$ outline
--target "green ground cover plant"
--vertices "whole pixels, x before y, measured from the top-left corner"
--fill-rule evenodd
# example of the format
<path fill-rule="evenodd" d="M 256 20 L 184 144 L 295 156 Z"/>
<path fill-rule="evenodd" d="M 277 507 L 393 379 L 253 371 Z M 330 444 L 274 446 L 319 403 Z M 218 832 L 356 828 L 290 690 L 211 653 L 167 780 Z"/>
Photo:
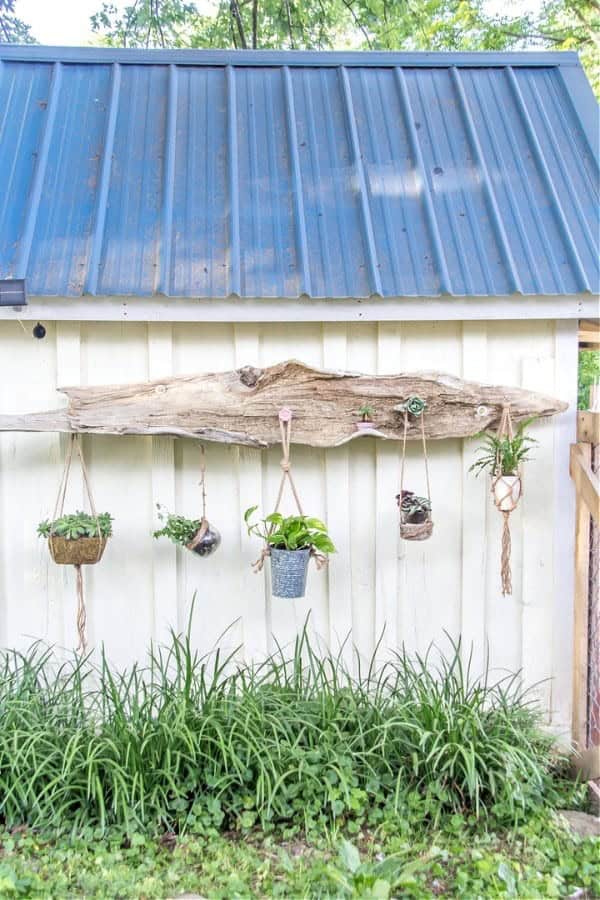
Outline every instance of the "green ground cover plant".
<path fill-rule="evenodd" d="M 334 832 L 318 840 L 285 839 L 252 832 L 242 838 L 230 835 L 190 836 L 159 840 L 136 834 L 126 842 L 115 836 L 97 840 L 49 841 L 32 832 L 0 833 L 0 896 L 62 900 L 67 897 L 167 898 L 191 891 L 205 897 L 226 900 L 278 897 L 368 900 L 372 898 L 498 898 L 600 897 L 600 841 L 574 837 L 551 809 L 540 811 L 512 830 L 483 829 L 467 816 L 449 815 L 435 828 L 425 825 L 417 805 L 408 818 L 384 821 L 376 830 L 363 829 L 350 839 Z"/>
<path fill-rule="evenodd" d="M 351 835 L 391 819 L 410 818 L 413 807 L 434 826 L 443 816 L 454 814 L 513 824 L 557 800 L 559 763 L 550 739 L 540 729 L 535 705 L 519 686 L 518 676 L 476 679 L 463 664 L 461 646 L 451 646 L 446 658 L 433 651 L 430 659 L 399 654 L 382 667 L 357 665 L 352 675 L 337 656 L 318 654 L 311 645 L 306 628 L 288 655 L 283 649 L 255 667 L 235 663 L 235 653 L 201 658 L 191 647 L 189 636 L 173 636 L 169 646 L 151 648 L 147 666 L 114 673 L 104 656 L 96 669 L 89 658 L 58 664 L 51 650 L 35 644 L 28 653 L 6 652 L 0 657 L 0 819 L 5 828 L 33 828 L 45 834 L 87 838 L 104 834 L 209 835 L 224 831 L 278 833 L 286 837 L 341 829 Z"/>

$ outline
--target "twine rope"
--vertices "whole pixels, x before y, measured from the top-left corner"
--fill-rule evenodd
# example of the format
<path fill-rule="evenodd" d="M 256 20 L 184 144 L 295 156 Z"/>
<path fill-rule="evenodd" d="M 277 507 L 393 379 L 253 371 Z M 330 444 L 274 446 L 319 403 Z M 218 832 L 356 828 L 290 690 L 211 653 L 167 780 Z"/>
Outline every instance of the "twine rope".
<path fill-rule="evenodd" d="M 76 618 L 79 642 L 76 652 L 85 653 L 87 646 L 86 630 L 87 616 L 83 588 L 83 579 L 82 575 L 81 564 L 77 564 L 74 566 L 76 574 L 77 606 L 77 616 Z"/>
<path fill-rule="evenodd" d="M 511 549 L 510 514 L 516 509 L 518 501 L 522 494 L 522 480 L 520 471 L 515 474 L 518 479 L 519 488 L 515 498 L 514 486 L 505 482 L 501 464 L 500 453 L 497 449 L 492 485 L 495 505 L 503 513 L 503 523 L 501 545 L 501 580 L 503 596 L 512 595 Z M 511 413 L 510 404 L 504 404 L 497 432 L 497 439 L 508 437 L 511 441 L 514 437 L 514 431 Z M 499 495 L 497 489 L 498 485 L 503 485 L 505 489 L 504 493 Z M 508 502 L 509 508 L 505 508 Z"/>
<path fill-rule="evenodd" d="M 82 450 L 79 434 L 71 433 L 69 441 L 50 528 L 49 543 L 54 554 L 54 542 L 53 527 L 56 521 L 63 515 L 66 496 L 71 470 L 74 451 L 76 451 L 81 467 L 83 482 L 92 517 L 95 518 L 98 544 L 96 563 L 100 560 L 103 548 L 100 524 L 95 505 L 88 472 Z M 84 594 L 81 564 L 74 564 L 76 576 L 77 608 L 76 620 L 78 635 L 78 643 L 77 652 L 85 653 L 87 645 L 86 630 L 87 617 Z"/>
<path fill-rule="evenodd" d="M 501 549 L 501 568 L 502 590 L 503 596 L 512 595 L 512 578 L 510 562 L 511 554 L 511 537 L 509 521 L 510 511 L 503 511 L 503 525 Z"/>
<path fill-rule="evenodd" d="M 427 448 L 426 443 L 424 420 L 424 413 L 420 414 L 421 435 L 427 488 L 427 498 L 431 503 L 431 493 L 429 472 Z M 406 450 L 408 427 L 408 410 L 404 410 L 404 424 L 402 448 L 401 476 L 400 479 L 400 492 L 402 497 L 404 485 L 405 462 L 406 458 Z"/>
<path fill-rule="evenodd" d="M 201 491 L 202 514 L 200 527 L 192 539 L 186 545 L 188 549 L 193 550 L 200 544 L 208 531 L 209 525 L 206 513 L 206 470 L 205 449 L 203 444 L 200 444 L 200 479 L 199 484 Z"/>
<path fill-rule="evenodd" d="M 283 408 L 279 414 L 279 422 L 282 451 L 282 457 L 280 464 L 282 475 L 273 513 L 278 513 L 286 484 L 288 482 L 300 516 L 305 516 L 297 488 L 292 475 L 290 454 L 291 450 L 292 421 L 293 415 L 291 409 Z M 271 555 L 271 547 L 266 541 L 259 558 L 252 565 L 256 574 L 263 569 L 266 558 Z M 324 567 L 328 561 L 326 556 L 318 552 L 315 548 L 311 547 L 310 554 L 314 559 L 318 570 Z M 275 527 L 272 523 L 267 532 L 269 536 Z"/>

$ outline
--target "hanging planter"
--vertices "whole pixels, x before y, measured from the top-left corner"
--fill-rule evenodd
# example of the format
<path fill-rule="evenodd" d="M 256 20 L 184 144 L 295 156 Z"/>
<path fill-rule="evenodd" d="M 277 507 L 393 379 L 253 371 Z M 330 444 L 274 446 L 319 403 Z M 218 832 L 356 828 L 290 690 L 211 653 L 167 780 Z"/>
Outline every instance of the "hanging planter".
<path fill-rule="evenodd" d="M 400 488 L 400 492 L 396 497 L 400 512 L 400 535 L 403 540 L 416 541 L 426 540 L 432 535 L 433 527 L 431 497 L 427 450 L 424 426 L 424 416 L 427 403 L 418 396 L 410 396 L 407 401 L 398 408 L 404 415 L 404 423 Z M 407 436 L 410 417 L 420 419 L 423 456 L 427 488 L 427 497 L 420 496 L 411 491 L 404 488 L 404 480 Z"/>
<path fill-rule="evenodd" d="M 92 565 L 99 562 L 104 552 L 108 538 L 112 535 L 112 516 L 108 513 L 97 513 L 93 498 L 88 474 L 78 434 L 71 434 L 54 512 L 51 519 L 42 521 L 38 526 L 38 534 L 47 539 L 51 557 L 56 564 L 74 566 L 76 575 L 77 602 L 77 624 L 79 640 L 78 651 L 85 652 L 87 644 L 86 631 L 86 623 L 87 617 L 83 589 L 82 565 Z M 73 514 L 64 514 L 64 506 L 71 468 L 74 448 L 77 452 L 82 472 L 83 482 L 91 512 L 78 511 Z"/>
<path fill-rule="evenodd" d="M 158 516 L 163 526 L 153 533 L 154 538 L 166 537 L 175 544 L 183 547 L 201 557 L 207 557 L 213 554 L 221 544 L 221 536 L 219 532 L 209 521 L 206 515 L 206 495 L 205 478 L 206 472 L 204 447 L 200 444 L 201 456 L 201 479 L 199 483 L 202 491 L 202 517 L 198 519 L 189 519 L 183 516 L 169 513 L 161 504 L 157 504 Z"/>
<path fill-rule="evenodd" d="M 503 525 L 501 555 L 501 575 L 503 596 L 512 594 L 512 576 L 510 563 L 511 551 L 511 541 L 509 516 L 517 507 L 522 495 L 522 464 L 528 460 L 531 447 L 537 441 L 525 433 L 527 428 L 537 417 L 529 417 L 514 430 L 509 406 L 505 405 L 503 409 L 497 433 L 482 433 L 483 443 L 479 450 L 480 456 L 469 469 L 478 473 L 488 470 L 491 475 L 491 488 L 495 505 L 503 515 Z"/>
<path fill-rule="evenodd" d="M 492 490 L 496 507 L 503 512 L 512 512 L 517 506 L 521 496 L 522 488 L 521 478 L 519 474 L 512 474 L 498 475 L 492 482 Z"/>
<path fill-rule="evenodd" d="M 254 506 L 245 511 L 244 518 L 249 534 L 260 537 L 265 543 L 260 557 L 253 566 L 255 572 L 262 571 L 266 557 L 270 557 L 271 569 L 271 591 L 273 596 L 288 599 L 299 599 L 305 596 L 309 560 L 314 557 L 318 570 L 327 563 L 327 555 L 336 551 L 328 534 L 326 525 L 319 519 L 304 515 L 297 490 L 291 474 L 290 452 L 292 412 L 287 409 L 281 409 L 279 416 L 283 455 L 281 466 L 283 472 L 274 512 L 258 522 L 251 521 L 258 507 Z M 285 517 L 278 511 L 287 479 L 300 515 Z"/>
<path fill-rule="evenodd" d="M 417 496 L 412 492 L 403 489 L 397 497 L 400 510 L 400 533 L 402 538 L 406 540 L 425 540 L 431 536 L 433 529 L 433 522 L 431 518 L 431 504 L 428 498 Z"/>
<path fill-rule="evenodd" d="M 52 521 L 46 520 L 38 524 L 38 534 L 48 539 L 48 545 L 51 558 L 56 564 L 67 565 L 93 565 L 101 560 L 107 541 L 112 533 L 112 517 L 107 513 L 92 515 L 77 510 L 76 514 L 64 515 Z"/>

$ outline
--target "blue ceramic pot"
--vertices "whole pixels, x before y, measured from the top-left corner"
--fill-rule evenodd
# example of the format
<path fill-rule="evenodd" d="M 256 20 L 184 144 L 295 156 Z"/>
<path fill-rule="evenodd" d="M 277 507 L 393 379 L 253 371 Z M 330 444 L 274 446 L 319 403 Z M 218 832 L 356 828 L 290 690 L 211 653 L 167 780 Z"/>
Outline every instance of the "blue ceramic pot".
<path fill-rule="evenodd" d="M 292 551 L 272 548 L 270 556 L 271 560 L 271 583 L 273 596 L 289 599 L 295 599 L 304 597 L 306 588 L 307 574 L 310 555 L 310 549 L 303 549 Z"/>

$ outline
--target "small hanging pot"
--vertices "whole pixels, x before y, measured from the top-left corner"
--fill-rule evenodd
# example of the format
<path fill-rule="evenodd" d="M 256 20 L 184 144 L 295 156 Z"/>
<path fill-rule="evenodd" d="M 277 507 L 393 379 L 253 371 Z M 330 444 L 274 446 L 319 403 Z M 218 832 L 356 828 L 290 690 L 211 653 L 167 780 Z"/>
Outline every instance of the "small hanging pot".
<path fill-rule="evenodd" d="M 310 549 L 290 550 L 271 548 L 270 552 L 271 566 L 271 581 L 272 595 L 279 598 L 292 599 L 304 598 L 306 589 L 308 566 L 310 558 Z"/>
<path fill-rule="evenodd" d="M 373 421 L 356 421 L 355 426 L 357 431 L 363 433 L 368 433 L 372 432 L 375 428 Z"/>
<path fill-rule="evenodd" d="M 515 474 L 509 475 L 500 475 L 495 477 L 492 482 L 492 490 L 496 507 L 503 512 L 512 512 L 517 506 L 521 496 L 522 488 L 520 475 Z"/>
<path fill-rule="evenodd" d="M 424 419 L 425 410 L 427 405 L 423 399 L 417 396 L 411 396 L 403 404 L 395 408 L 403 413 L 404 419 L 400 492 L 396 497 L 400 512 L 400 536 L 403 540 L 414 541 L 423 541 L 431 537 L 433 530 L 433 522 L 431 512 L 431 496 Z M 427 491 L 427 497 L 418 497 L 412 492 L 404 489 L 404 476 L 409 415 L 415 418 L 420 418 L 420 426 Z"/>
<path fill-rule="evenodd" d="M 408 523 L 400 521 L 400 535 L 402 539 L 412 541 L 420 541 L 428 539 L 432 535 L 433 529 L 433 521 L 429 519 L 422 523 Z"/>
<path fill-rule="evenodd" d="M 221 536 L 218 530 L 211 525 L 207 519 L 203 517 L 201 521 L 201 525 L 191 541 L 186 544 L 186 548 L 191 551 L 202 557 L 207 557 L 213 554 L 217 549 L 221 542 Z"/>
<path fill-rule="evenodd" d="M 92 565 L 98 563 L 101 559 L 105 549 L 107 541 L 107 537 L 82 537 L 75 539 L 68 539 L 63 537 L 50 535 L 48 542 L 49 551 L 52 559 L 56 564 L 65 565 Z"/>

